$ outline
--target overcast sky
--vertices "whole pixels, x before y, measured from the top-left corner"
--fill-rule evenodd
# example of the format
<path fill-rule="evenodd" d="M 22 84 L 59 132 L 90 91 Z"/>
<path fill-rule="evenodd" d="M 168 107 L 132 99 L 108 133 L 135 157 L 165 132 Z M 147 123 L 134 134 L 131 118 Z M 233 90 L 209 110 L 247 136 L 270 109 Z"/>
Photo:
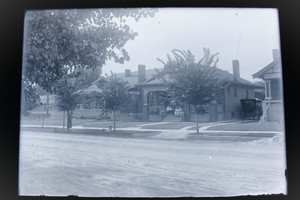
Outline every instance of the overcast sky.
<path fill-rule="evenodd" d="M 280 49 L 279 29 L 278 14 L 276 9 L 244 8 L 160 8 L 158 12 L 153 18 L 143 18 L 138 22 L 132 21 L 128 22 L 130 26 L 134 31 L 138 32 L 138 36 L 134 40 L 128 41 L 125 47 L 131 57 L 130 61 L 123 64 L 117 64 L 110 60 L 102 69 L 103 73 L 114 72 L 124 72 L 125 68 L 136 72 L 138 64 L 145 64 L 147 69 L 164 67 L 156 58 L 167 60 L 166 56 L 174 48 L 185 50 L 189 49 L 195 56 L 197 61 L 203 56 L 203 47 L 209 48 L 212 53 L 220 52 L 218 67 L 232 73 L 232 60 L 238 59 L 240 63 L 240 73 L 242 78 L 253 81 L 252 75 L 272 61 L 272 49 Z"/>

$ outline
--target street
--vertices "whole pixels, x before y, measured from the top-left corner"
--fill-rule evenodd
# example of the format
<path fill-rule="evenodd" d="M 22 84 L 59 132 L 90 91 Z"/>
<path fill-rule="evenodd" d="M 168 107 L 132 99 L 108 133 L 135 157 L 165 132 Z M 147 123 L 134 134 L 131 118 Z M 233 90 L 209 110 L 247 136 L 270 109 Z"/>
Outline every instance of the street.
<path fill-rule="evenodd" d="M 21 131 L 20 138 L 19 195 L 30 195 L 64 196 L 71 195 L 85 196 L 150 197 L 199 196 L 229 196 L 286 193 L 286 180 L 284 175 L 285 165 L 285 148 L 283 143 L 273 138 L 242 142 L 235 141 L 183 140 L 173 140 L 141 138 L 122 138 L 72 134 L 52 133 L 29 131 Z"/>

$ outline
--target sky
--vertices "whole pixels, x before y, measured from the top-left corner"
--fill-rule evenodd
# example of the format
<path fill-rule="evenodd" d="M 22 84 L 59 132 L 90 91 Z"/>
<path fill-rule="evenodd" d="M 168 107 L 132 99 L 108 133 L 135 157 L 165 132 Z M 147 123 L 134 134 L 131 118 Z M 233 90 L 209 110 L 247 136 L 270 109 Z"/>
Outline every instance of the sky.
<path fill-rule="evenodd" d="M 130 56 L 130 61 L 123 64 L 117 64 L 112 61 L 108 61 L 102 68 L 103 73 L 108 73 L 111 71 L 116 73 L 125 71 L 125 69 L 131 69 L 131 71 L 137 71 L 138 65 L 142 64 L 146 65 L 146 69 L 161 68 L 164 66 L 157 59 L 167 60 L 167 54 L 171 53 L 172 49 L 189 50 L 194 54 L 197 62 L 203 55 L 203 48 L 209 48 L 211 53 L 219 53 L 219 57 L 218 68 L 225 70 L 232 73 L 232 60 L 239 59 L 240 67 L 240 76 L 245 79 L 254 82 L 252 75 L 274 60 L 272 54 L 272 49 L 280 49 L 280 43 L 278 13 L 277 9 L 259 8 L 159 8 L 159 10 L 153 18 L 143 18 L 137 22 L 133 20 L 128 21 L 128 25 L 132 28 L 133 31 L 138 32 L 138 36 L 133 40 L 128 41 L 125 46 Z"/>

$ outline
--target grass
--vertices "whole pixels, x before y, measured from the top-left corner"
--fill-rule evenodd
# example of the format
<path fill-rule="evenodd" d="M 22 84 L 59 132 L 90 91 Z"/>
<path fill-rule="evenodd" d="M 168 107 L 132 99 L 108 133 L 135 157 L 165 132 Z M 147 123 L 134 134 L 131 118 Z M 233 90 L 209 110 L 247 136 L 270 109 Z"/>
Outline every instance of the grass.
<path fill-rule="evenodd" d="M 109 126 L 113 126 L 113 120 L 108 120 L 110 121 L 101 121 L 89 122 L 81 125 L 84 127 L 93 127 L 108 128 Z M 146 123 L 148 122 L 137 122 L 121 121 L 116 121 L 116 127 L 119 128 L 125 128 L 135 126 L 141 125 Z"/>
<path fill-rule="evenodd" d="M 25 125 L 38 125 L 42 127 L 42 123 L 45 126 L 63 126 L 63 122 L 62 113 L 58 112 L 57 113 L 53 112 L 52 111 L 51 116 L 51 117 L 43 119 L 41 118 L 23 117 L 22 120 L 22 124 Z M 72 121 L 72 125 L 75 126 L 92 127 L 105 128 L 109 128 L 109 126 L 113 126 L 113 120 L 108 120 L 86 119 L 79 119 L 73 118 Z M 163 124 L 159 124 L 143 126 L 142 128 L 147 129 L 173 129 L 175 130 L 183 128 L 187 126 L 191 126 L 196 124 L 193 122 L 171 122 L 169 123 Z M 129 121 L 116 121 L 116 127 L 119 128 L 124 128 L 138 126 L 146 124 L 150 124 L 151 122 Z M 65 125 L 66 127 L 67 120 L 65 120 Z"/>
<path fill-rule="evenodd" d="M 44 132 L 59 133 L 66 134 L 85 135 L 101 136 L 112 137 L 131 138 L 140 138 L 147 137 L 158 134 L 160 132 L 154 131 L 134 131 L 120 130 L 112 131 L 110 132 L 105 130 L 85 129 L 70 129 L 70 130 L 59 128 L 40 128 L 24 127 L 23 126 L 22 131 L 31 131 Z"/>
<path fill-rule="evenodd" d="M 195 122 L 195 126 L 188 129 L 186 130 L 195 130 L 196 132 L 197 126 L 196 128 L 196 124 Z M 199 128 L 204 124 L 199 123 Z"/>
<path fill-rule="evenodd" d="M 25 125 L 40 125 L 44 124 L 44 126 L 50 125 L 53 126 L 63 126 L 63 119 L 61 118 L 53 118 L 55 117 L 45 118 L 44 120 L 40 118 L 35 119 L 29 118 L 25 118 L 25 116 L 22 120 L 22 124 Z M 87 123 L 95 122 L 98 120 L 88 119 L 72 119 L 72 124 L 73 126 L 80 125 Z M 67 120 L 65 120 L 65 125 L 67 124 Z"/>
<path fill-rule="evenodd" d="M 259 123 L 256 121 L 246 121 L 244 122 L 236 123 L 225 125 L 219 125 L 210 127 L 206 130 L 215 130 L 234 131 L 284 131 L 284 124 L 277 122 L 265 122 Z"/>
<path fill-rule="evenodd" d="M 40 125 L 42 128 L 42 124 L 45 126 L 63 126 L 63 116 L 62 112 L 56 112 L 52 111 L 51 113 L 51 117 L 42 119 L 43 118 L 36 118 L 29 116 L 22 117 L 22 125 Z M 109 126 L 113 126 L 113 120 L 107 120 L 87 119 L 81 119 L 73 118 L 72 121 L 72 125 L 74 126 L 93 127 L 108 128 Z M 145 124 L 145 122 L 131 122 L 117 121 L 116 123 L 117 127 L 122 128 L 133 126 L 141 124 Z M 65 119 L 65 127 L 67 123 L 67 119 Z"/>
<path fill-rule="evenodd" d="M 195 125 L 196 127 L 196 123 L 194 122 L 171 122 L 169 123 L 163 124 L 159 124 L 143 126 L 142 129 L 170 129 L 177 130 L 188 126 L 192 126 Z"/>
<path fill-rule="evenodd" d="M 238 123 L 228 124 L 222 125 L 218 125 L 210 127 L 206 130 L 214 130 L 235 131 L 284 131 L 284 124 L 277 122 L 265 122 L 258 124 L 257 121 L 248 120 Z M 188 126 L 195 126 L 188 129 L 191 130 L 196 130 L 196 122 L 172 122 L 160 124 L 155 124 L 151 125 L 151 122 L 143 122 L 137 121 L 133 122 L 121 121 L 116 121 L 116 128 L 124 128 L 138 126 L 148 124 L 150 125 L 142 126 L 143 129 L 153 129 L 155 132 L 155 129 L 165 129 L 176 130 L 181 129 Z M 62 112 L 57 112 L 51 111 L 51 117 L 43 119 L 42 118 L 26 117 L 22 117 L 22 125 L 37 125 L 42 127 L 42 123 L 45 126 L 63 126 Z M 92 127 L 105 128 L 109 128 L 109 126 L 113 126 L 113 120 L 108 120 L 86 119 L 72 119 L 72 125 L 75 126 Z M 64 124 L 67 125 L 67 119 Z M 198 125 L 203 125 L 203 122 Z"/>

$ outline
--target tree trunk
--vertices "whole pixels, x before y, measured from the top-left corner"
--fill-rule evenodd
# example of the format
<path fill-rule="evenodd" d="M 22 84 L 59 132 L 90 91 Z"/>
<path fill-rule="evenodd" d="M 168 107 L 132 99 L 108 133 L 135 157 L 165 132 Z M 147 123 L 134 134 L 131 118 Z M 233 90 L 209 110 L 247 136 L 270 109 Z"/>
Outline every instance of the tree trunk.
<path fill-rule="evenodd" d="M 197 126 L 196 124 L 197 134 L 199 134 L 199 126 L 198 113 L 198 106 L 196 106 L 196 122 Z"/>
<path fill-rule="evenodd" d="M 69 127 L 69 111 L 67 109 L 67 130 L 71 129 Z"/>
<path fill-rule="evenodd" d="M 45 115 L 42 115 L 42 129 L 44 126 Z"/>
<path fill-rule="evenodd" d="M 114 128 L 114 132 L 116 129 L 116 123 L 115 114 L 115 110 L 113 110 L 113 118 L 114 124 L 113 123 L 114 127 L 113 125 Z"/>
<path fill-rule="evenodd" d="M 69 131 L 72 127 L 72 116 L 71 111 L 68 110 L 67 113 L 67 128 Z"/>
<path fill-rule="evenodd" d="M 48 91 L 46 97 L 47 95 L 47 99 L 46 112 L 46 117 L 49 117 L 49 92 Z"/>
<path fill-rule="evenodd" d="M 65 111 L 63 111 L 63 129 L 65 129 Z"/>

